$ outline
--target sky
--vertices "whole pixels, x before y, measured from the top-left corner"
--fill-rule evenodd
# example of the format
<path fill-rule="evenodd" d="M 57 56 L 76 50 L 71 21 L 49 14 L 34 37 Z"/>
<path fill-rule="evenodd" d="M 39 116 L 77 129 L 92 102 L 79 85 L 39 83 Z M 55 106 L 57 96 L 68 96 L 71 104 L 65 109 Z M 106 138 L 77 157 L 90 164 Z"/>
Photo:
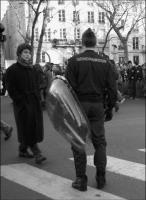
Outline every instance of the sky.
<path fill-rule="evenodd" d="M 2 20 L 5 13 L 7 9 L 7 7 L 9 4 L 7 0 L 1 0 L 0 4 L 2 5 L 0 6 L 1 12 L 1 20 Z"/>

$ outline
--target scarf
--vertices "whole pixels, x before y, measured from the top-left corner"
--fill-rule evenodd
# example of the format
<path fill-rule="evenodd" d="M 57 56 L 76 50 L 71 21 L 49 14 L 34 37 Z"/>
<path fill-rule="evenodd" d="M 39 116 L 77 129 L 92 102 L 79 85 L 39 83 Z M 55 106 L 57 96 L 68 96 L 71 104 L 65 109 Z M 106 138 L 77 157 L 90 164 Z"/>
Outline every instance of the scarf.
<path fill-rule="evenodd" d="M 32 68 L 33 67 L 32 63 L 32 59 L 28 60 L 26 60 L 20 57 L 19 56 L 17 62 L 23 66 L 26 67 L 31 67 Z"/>

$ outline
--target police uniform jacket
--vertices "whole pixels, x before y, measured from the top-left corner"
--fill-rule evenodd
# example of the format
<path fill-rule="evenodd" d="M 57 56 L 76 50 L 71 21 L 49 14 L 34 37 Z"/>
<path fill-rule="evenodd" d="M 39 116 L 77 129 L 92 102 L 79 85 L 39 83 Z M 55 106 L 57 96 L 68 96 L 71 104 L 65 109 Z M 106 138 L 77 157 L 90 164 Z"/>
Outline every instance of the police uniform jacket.
<path fill-rule="evenodd" d="M 99 102 L 104 102 L 104 97 L 105 89 L 106 87 L 108 92 L 110 99 L 109 97 L 110 101 L 109 104 L 111 108 L 114 106 L 116 99 L 116 81 L 114 77 L 113 70 L 110 63 L 109 62 L 105 57 L 105 59 L 100 55 L 94 51 L 92 50 L 87 50 L 83 52 L 70 58 L 69 60 L 65 75 L 71 85 L 75 91 L 80 101 Z"/>

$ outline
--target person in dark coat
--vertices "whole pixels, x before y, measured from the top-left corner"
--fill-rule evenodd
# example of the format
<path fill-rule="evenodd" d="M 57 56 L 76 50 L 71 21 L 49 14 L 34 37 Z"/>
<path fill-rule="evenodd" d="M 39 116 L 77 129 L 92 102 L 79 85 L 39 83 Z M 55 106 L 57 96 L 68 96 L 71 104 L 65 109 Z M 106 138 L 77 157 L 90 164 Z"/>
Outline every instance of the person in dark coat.
<path fill-rule="evenodd" d="M 43 120 L 43 115 L 41 107 L 39 88 L 38 77 L 38 73 L 35 68 L 32 64 L 32 58 L 31 54 L 32 50 L 30 45 L 25 43 L 19 45 L 17 49 L 17 55 L 18 57 L 17 62 L 12 65 L 7 69 L 6 74 L 6 85 L 9 95 L 13 102 L 13 106 L 15 119 L 17 127 L 18 139 L 19 144 L 20 142 L 19 149 L 19 156 L 28 158 L 35 157 L 35 162 L 39 164 L 46 159 L 41 153 L 37 143 L 42 142 L 44 137 Z M 31 154 L 28 150 L 29 147 L 33 154 Z"/>
<path fill-rule="evenodd" d="M 142 66 L 137 63 L 136 61 L 135 64 L 136 72 L 135 70 L 136 82 L 136 97 L 142 97 L 143 95 L 143 77 Z"/>
<path fill-rule="evenodd" d="M 90 28 L 83 33 L 82 38 L 82 44 L 84 48 L 85 48 L 83 52 L 70 58 L 66 69 L 65 76 L 70 84 L 74 90 L 89 120 L 91 131 L 91 137 L 93 145 L 95 150 L 94 157 L 94 164 L 96 168 L 96 174 L 97 188 L 101 189 L 105 186 L 106 180 L 106 165 L 107 161 L 106 154 L 106 144 L 104 124 L 104 120 L 112 120 L 112 110 L 114 106 L 117 99 L 117 94 L 116 81 L 113 77 L 113 72 L 112 67 L 108 60 L 100 55 L 95 51 L 96 41 L 96 36 Z M 72 145 L 76 175 L 76 180 L 72 183 L 72 187 L 81 191 L 87 191 L 87 186 L 86 163 L 87 163 L 86 152 L 80 152 Z M 105 113 L 104 106 L 104 102 L 105 88 L 108 93 L 108 107 Z"/>
<path fill-rule="evenodd" d="M 132 62 L 130 61 L 128 61 L 128 65 L 129 67 L 127 71 L 128 77 L 128 84 L 129 94 L 129 98 L 132 98 L 134 100 L 136 97 L 136 67 L 134 66 L 132 66 Z"/>

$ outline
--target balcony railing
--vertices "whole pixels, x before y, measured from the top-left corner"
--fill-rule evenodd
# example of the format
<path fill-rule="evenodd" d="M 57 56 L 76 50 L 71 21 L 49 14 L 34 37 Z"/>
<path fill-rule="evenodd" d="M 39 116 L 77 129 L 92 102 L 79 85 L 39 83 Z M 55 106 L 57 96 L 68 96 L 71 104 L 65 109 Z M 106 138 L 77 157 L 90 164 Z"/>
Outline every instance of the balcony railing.
<path fill-rule="evenodd" d="M 124 50 L 124 47 L 121 45 L 119 45 L 118 48 L 118 50 Z"/>
<path fill-rule="evenodd" d="M 105 24 L 105 21 L 99 20 L 98 19 L 98 23 L 101 24 Z"/>
<path fill-rule="evenodd" d="M 74 45 L 79 46 L 83 45 L 82 44 L 81 39 L 72 40 L 62 39 L 56 39 L 51 42 L 54 42 L 55 41 L 54 45 L 55 43 L 55 46 L 76 46 Z"/>

